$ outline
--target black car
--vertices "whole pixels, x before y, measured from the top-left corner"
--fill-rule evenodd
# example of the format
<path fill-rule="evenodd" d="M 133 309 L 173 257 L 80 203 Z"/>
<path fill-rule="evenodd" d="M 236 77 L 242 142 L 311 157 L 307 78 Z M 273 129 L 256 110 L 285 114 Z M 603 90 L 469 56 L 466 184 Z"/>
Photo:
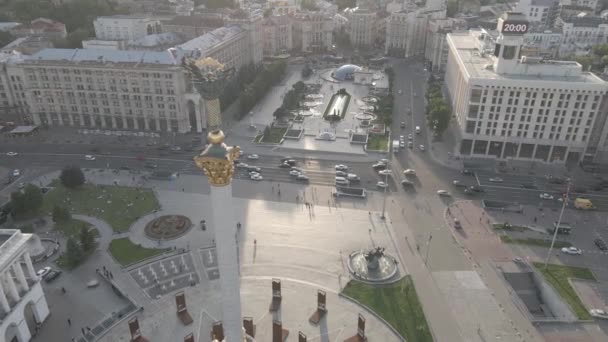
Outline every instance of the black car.
<path fill-rule="evenodd" d="M 578 193 L 586 193 L 589 191 L 585 188 L 575 188 L 574 187 L 573 192 Z"/>
<path fill-rule="evenodd" d="M 282 168 L 291 168 L 291 165 L 287 163 L 282 163 L 277 167 Z"/>
<path fill-rule="evenodd" d="M 608 250 L 608 248 L 604 240 L 600 238 L 594 240 L 595 245 L 601 250 L 604 251 Z"/>
<path fill-rule="evenodd" d="M 479 186 L 478 186 L 473 185 L 469 187 L 470 190 L 474 192 L 485 192 L 485 189 Z"/>
<path fill-rule="evenodd" d="M 126 166 L 122 166 L 121 165 L 120 170 L 128 170 L 126 171 L 130 170 L 130 167 Z"/>
<path fill-rule="evenodd" d="M 147 163 L 143 166 L 145 166 L 145 168 L 154 169 L 158 167 L 158 165 L 153 163 Z"/>
<path fill-rule="evenodd" d="M 387 168 L 387 164 L 385 163 L 377 163 L 373 165 L 372 166 L 374 170 L 385 170 Z"/>
<path fill-rule="evenodd" d="M 282 164 L 288 164 L 290 166 L 295 166 L 296 164 L 296 160 L 292 159 L 285 159 L 287 160 L 282 160 Z"/>
<path fill-rule="evenodd" d="M 474 171 L 468 169 L 464 169 L 460 172 L 464 175 L 473 176 L 475 175 Z"/>
<path fill-rule="evenodd" d="M 524 183 L 523 185 L 522 183 L 522 188 L 527 189 L 535 189 L 539 188 L 534 184 L 530 183 Z"/>
<path fill-rule="evenodd" d="M 44 278 L 47 283 L 50 283 L 61 275 L 62 271 L 58 270 L 51 270 L 49 273 L 48 272 Z"/>

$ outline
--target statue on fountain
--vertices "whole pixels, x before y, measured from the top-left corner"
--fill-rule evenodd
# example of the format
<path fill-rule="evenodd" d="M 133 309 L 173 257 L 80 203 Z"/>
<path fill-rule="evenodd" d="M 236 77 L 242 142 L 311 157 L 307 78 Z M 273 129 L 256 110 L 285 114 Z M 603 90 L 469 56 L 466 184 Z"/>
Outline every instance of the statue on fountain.
<path fill-rule="evenodd" d="M 383 247 L 375 247 L 370 250 L 366 253 L 365 254 L 365 258 L 367 262 L 367 268 L 370 270 L 377 270 L 379 267 L 379 259 L 383 257 L 384 255 L 385 248 Z"/>

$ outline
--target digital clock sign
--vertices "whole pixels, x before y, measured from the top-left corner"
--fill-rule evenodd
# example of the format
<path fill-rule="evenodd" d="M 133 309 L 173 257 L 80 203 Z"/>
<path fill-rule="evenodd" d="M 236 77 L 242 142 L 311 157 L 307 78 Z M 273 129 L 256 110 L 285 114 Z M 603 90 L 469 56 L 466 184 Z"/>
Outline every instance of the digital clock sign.
<path fill-rule="evenodd" d="M 525 34 L 528 30 L 529 25 L 527 22 L 515 21 L 504 21 L 502 26 L 501 33 L 506 34 L 521 35 Z"/>

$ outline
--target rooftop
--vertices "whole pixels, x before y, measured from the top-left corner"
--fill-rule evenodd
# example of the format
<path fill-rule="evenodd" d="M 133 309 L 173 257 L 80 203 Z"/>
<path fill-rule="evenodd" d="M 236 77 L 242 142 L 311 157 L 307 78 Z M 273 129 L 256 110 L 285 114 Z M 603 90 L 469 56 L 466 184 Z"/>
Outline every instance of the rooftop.
<path fill-rule="evenodd" d="M 11 261 L 15 254 L 24 247 L 31 236 L 31 234 L 23 234 L 20 230 L 16 229 L 0 229 L 0 270 L 2 270 L 6 267 L 7 263 Z"/>
<path fill-rule="evenodd" d="M 481 40 L 485 35 L 486 31 L 475 31 L 452 33 L 448 35 L 448 42 L 457 50 L 458 58 L 464 66 L 466 74 L 471 78 L 483 79 L 504 80 L 516 80 L 565 82 L 571 83 L 575 82 L 591 84 L 608 84 L 592 73 L 583 72 L 580 64 L 573 61 L 563 61 L 545 60 L 537 58 L 522 58 L 510 74 L 498 74 L 493 70 L 494 58 L 490 53 L 484 53 L 480 52 Z"/>
<path fill-rule="evenodd" d="M 98 19 L 115 19 L 120 20 L 141 19 L 153 19 L 152 16 L 143 14 L 126 14 L 122 15 L 104 16 L 100 16 L 96 17 L 96 21 Z"/>
<path fill-rule="evenodd" d="M 224 27 L 221 27 L 214 30 L 175 47 L 178 49 L 189 51 L 200 50 L 206 50 L 211 48 L 223 42 L 227 41 L 236 36 L 244 32 L 242 28 L 238 26 L 228 26 Z"/>
<path fill-rule="evenodd" d="M 28 60 L 53 61 L 86 62 L 97 62 L 102 63 L 106 62 L 117 63 L 145 63 L 171 65 L 177 65 L 178 63 L 171 53 L 167 51 L 158 52 L 154 51 L 130 51 L 99 49 L 54 49 L 45 49 L 32 55 Z"/>

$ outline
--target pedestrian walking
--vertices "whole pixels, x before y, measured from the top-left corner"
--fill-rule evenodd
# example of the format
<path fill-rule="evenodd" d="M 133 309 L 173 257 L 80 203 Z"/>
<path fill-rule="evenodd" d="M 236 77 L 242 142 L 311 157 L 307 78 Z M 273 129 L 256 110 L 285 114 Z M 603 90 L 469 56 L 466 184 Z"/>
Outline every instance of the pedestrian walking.
<path fill-rule="evenodd" d="M 61 290 L 64 295 L 66 293 L 66 289 L 63 287 L 62 286 Z"/>
<path fill-rule="evenodd" d="M 71 324 L 71 319 L 69 318 L 68 317 L 67 322 L 70 327 L 72 323 Z"/>
<path fill-rule="evenodd" d="M 83 328 L 81 328 L 81 331 L 83 336 L 87 334 L 85 334 L 85 329 Z"/>

